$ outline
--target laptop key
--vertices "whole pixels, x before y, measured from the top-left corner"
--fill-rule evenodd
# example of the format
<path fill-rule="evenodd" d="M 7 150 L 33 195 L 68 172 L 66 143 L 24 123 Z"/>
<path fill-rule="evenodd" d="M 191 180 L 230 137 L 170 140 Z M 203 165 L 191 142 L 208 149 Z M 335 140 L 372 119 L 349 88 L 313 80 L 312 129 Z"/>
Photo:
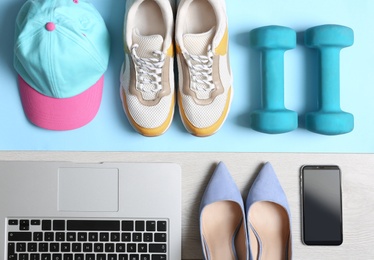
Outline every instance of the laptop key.
<path fill-rule="evenodd" d="M 67 230 L 76 231 L 119 231 L 120 229 L 120 221 L 99 220 L 68 220 L 67 223 Z"/>
<path fill-rule="evenodd" d="M 56 241 L 60 242 L 64 242 L 65 240 L 65 233 L 63 232 L 56 232 Z"/>
<path fill-rule="evenodd" d="M 34 232 L 33 235 L 33 240 L 36 241 L 43 241 L 43 233 L 41 232 Z"/>
<path fill-rule="evenodd" d="M 66 230 L 65 229 L 65 220 L 54 220 L 53 223 L 53 230 L 58 231 Z"/>
<path fill-rule="evenodd" d="M 27 251 L 30 252 L 37 252 L 37 243 L 28 243 L 27 247 Z"/>
<path fill-rule="evenodd" d="M 103 247 L 104 247 L 103 243 L 95 243 L 94 246 L 94 252 L 103 252 L 104 251 Z"/>
<path fill-rule="evenodd" d="M 166 233 L 156 233 L 155 236 L 155 242 L 166 242 Z"/>
<path fill-rule="evenodd" d="M 106 257 L 106 255 L 104 254 L 98 254 L 97 256 L 97 260 L 107 260 Z"/>
<path fill-rule="evenodd" d="M 76 233 L 70 232 L 68 232 L 67 235 L 67 241 L 76 241 Z"/>
<path fill-rule="evenodd" d="M 20 230 L 29 230 L 29 226 L 30 226 L 29 220 L 20 220 L 20 227 L 19 225 Z"/>
<path fill-rule="evenodd" d="M 111 236 L 111 242 L 116 242 L 120 241 L 120 233 L 111 233 L 110 238 Z"/>
<path fill-rule="evenodd" d="M 8 220 L 8 225 L 18 225 L 18 220 L 16 219 L 12 219 Z"/>
<path fill-rule="evenodd" d="M 8 260 L 17 260 L 17 254 L 13 253 L 15 254 L 8 254 Z"/>
<path fill-rule="evenodd" d="M 135 230 L 138 231 L 144 231 L 145 229 L 145 225 L 144 221 L 135 221 Z"/>
<path fill-rule="evenodd" d="M 119 258 L 118 260 L 128 260 L 128 255 L 126 254 L 121 254 L 120 253 Z"/>
<path fill-rule="evenodd" d="M 130 256 L 129 260 L 139 260 L 139 255 L 135 254 L 137 255 L 133 254 L 130 254 Z"/>
<path fill-rule="evenodd" d="M 88 236 L 89 236 L 89 239 L 87 240 L 92 241 L 98 241 L 98 233 L 94 232 L 90 232 Z"/>
<path fill-rule="evenodd" d="M 127 246 L 127 252 L 136 252 L 136 244 L 132 243 L 128 243 Z"/>
<path fill-rule="evenodd" d="M 117 255 L 115 254 L 109 254 L 107 260 L 117 260 Z"/>
<path fill-rule="evenodd" d="M 115 247 L 114 243 L 106 243 L 105 246 L 105 252 L 114 252 L 115 251 Z"/>
<path fill-rule="evenodd" d="M 93 244 L 91 243 L 84 243 L 83 246 L 83 252 L 92 252 L 93 248 Z"/>
<path fill-rule="evenodd" d="M 86 260 L 95 260 L 95 255 L 93 254 L 86 254 Z"/>
<path fill-rule="evenodd" d="M 150 260 L 166 260 L 166 258 L 167 260 L 166 255 L 162 254 L 158 255 L 152 255 L 152 259 Z"/>
<path fill-rule="evenodd" d="M 62 254 L 52 254 L 52 260 L 62 260 Z"/>
<path fill-rule="evenodd" d="M 130 242 L 131 240 L 131 233 L 129 233 L 125 232 L 127 233 L 122 233 L 122 242 Z"/>
<path fill-rule="evenodd" d="M 44 240 L 47 241 L 54 241 L 54 233 L 52 232 L 45 232 L 44 237 L 45 235 Z"/>
<path fill-rule="evenodd" d="M 153 253 L 153 252 L 157 253 L 161 252 L 159 253 L 166 253 L 166 244 L 149 244 L 149 252 Z"/>
<path fill-rule="evenodd" d="M 167 225 L 166 221 L 158 221 L 157 224 L 157 231 L 166 231 L 167 227 Z"/>
<path fill-rule="evenodd" d="M 32 236 L 32 233 L 30 232 L 9 232 L 8 235 L 8 241 L 33 241 L 31 240 Z"/>
<path fill-rule="evenodd" d="M 147 244 L 138 244 L 138 252 L 147 252 Z"/>
<path fill-rule="evenodd" d="M 33 253 L 35 254 L 30 254 L 30 260 L 40 260 L 40 254 L 39 254 Z"/>
<path fill-rule="evenodd" d="M 122 221 L 122 231 L 134 231 L 134 221 Z"/>
<path fill-rule="evenodd" d="M 51 230 L 52 224 L 51 225 L 51 220 L 42 220 L 42 229 L 43 231 L 50 230 Z"/>
<path fill-rule="evenodd" d="M 48 243 L 39 243 L 39 252 L 48 252 Z"/>
<path fill-rule="evenodd" d="M 150 255 L 148 254 L 141 254 L 140 259 L 141 260 L 151 260 Z"/>
<path fill-rule="evenodd" d="M 154 221 L 146 221 L 146 230 L 149 231 L 155 231 L 156 229 L 156 222 Z"/>
<path fill-rule="evenodd" d="M 78 241 L 87 241 L 87 233 L 81 232 L 79 232 L 78 235 Z"/>
<path fill-rule="evenodd" d="M 74 260 L 84 260 L 84 254 L 75 254 L 74 256 Z"/>
<path fill-rule="evenodd" d="M 19 254 L 19 256 L 18 260 L 28 260 L 28 254 Z"/>
<path fill-rule="evenodd" d="M 101 232 L 99 236 L 100 236 L 100 241 L 105 241 L 103 242 L 109 241 L 109 233 L 105 232 Z"/>
<path fill-rule="evenodd" d="M 64 254 L 63 259 L 64 260 L 75 260 L 73 258 L 73 254 Z"/>
<path fill-rule="evenodd" d="M 141 242 L 142 240 L 142 233 L 133 233 L 133 236 L 132 241 L 135 242 Z"/>
<path fill-rule="evenodd" d="M 82 244 L 80 243 L 72 243 L 72 252 L 81 252 L 82 250 Z"/>
<path fill-rule="evenodd" d="M 14 254 L 15 252 L 15 243 L 8 243 L 8 254 L 11 253 L 9 254 Z"/>
<path fill-rule="evenodd" d="M 119 243 L 117 244 L 116 245 L 116 252 L 125 252 L 125 247 L 126 249 L 125 243 Z"/>
<path fill-rule="evenodd" d="M 61 252 L 70 252 L 70 243 L 61 243 Z"/>
<path fill-rule="evenodd" d="M 59 243 L 50 243 L 50 252 L 59 252 L 60 250 Z"/>
<path fill-rule="evenodd" d="M 144 233 L 143 237 L 143 241 L 146 242 L 153 242 L 153 233 Z"/>
<path fill-rule="evenodd" d="M 51 260 L 51 254 L 42 254 L 41 256 L 41 260 Z"/>
<path fill-rule="evenodd" d="M 41 224 L 40 220 L 31 220 L 31 225 L 40 225 Z"/>
<path fill-rule="evenodd" d="M 26 243 L 18 243 L 17 242 L 16 247 L 17 252 L 26 252 Z"/>

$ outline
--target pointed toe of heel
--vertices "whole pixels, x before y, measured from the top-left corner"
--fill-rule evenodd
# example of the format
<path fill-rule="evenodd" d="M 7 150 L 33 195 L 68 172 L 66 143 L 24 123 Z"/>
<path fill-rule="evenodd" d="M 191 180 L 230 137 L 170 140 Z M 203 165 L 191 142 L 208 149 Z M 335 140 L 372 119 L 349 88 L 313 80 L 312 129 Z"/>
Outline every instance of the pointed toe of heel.
<path fill-rule="evenodd" d="M 248 194 L 246 202 L 246 207 L 248 231 L 250 251 L 251 259 L 276 260 L 287 260 L 291 259 L 292 252 L 291 243 L 291 230 L 290 211 L 286 196 L 270 163 L 266 163 L 261 170 L 255 180 Z"/>
<path fill-rule="evenodd" d="M 244 260 L 248 259 L 248 248 L 247 231 L 245 217 L 243 200 L 239 191 L 236 185 L 224 163 L 220 162 L 217 166 L 207 186 L 201 202 L 200 211 L 200 230 L 204 259 L 221 260 Z"/>

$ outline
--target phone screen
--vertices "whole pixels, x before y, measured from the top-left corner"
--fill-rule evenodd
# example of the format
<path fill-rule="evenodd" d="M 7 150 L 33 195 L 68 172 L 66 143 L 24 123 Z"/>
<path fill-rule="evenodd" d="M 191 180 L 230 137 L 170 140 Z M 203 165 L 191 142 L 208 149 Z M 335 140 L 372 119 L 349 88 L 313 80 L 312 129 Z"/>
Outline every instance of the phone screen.
<path fill-rule="evenodd" d="M 303 166 L 301 172 L 301 178 L 303 225 L 303 242 L 307 245 L 339 245 L 343 243 L 342 220 L 342 207 L 341 184 L 341 174 L 338 166 Z"/>

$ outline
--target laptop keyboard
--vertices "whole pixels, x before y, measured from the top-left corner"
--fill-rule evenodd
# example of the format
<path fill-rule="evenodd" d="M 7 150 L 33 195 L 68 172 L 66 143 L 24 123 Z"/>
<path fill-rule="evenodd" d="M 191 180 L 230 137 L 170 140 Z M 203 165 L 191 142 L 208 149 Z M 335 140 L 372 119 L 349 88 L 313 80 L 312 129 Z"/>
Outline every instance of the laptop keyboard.
<path fill-rule="evenodd" d="M 168 260 L 168 219 L 146 219 L 116 220 L 62 219 L 12 218 L 7 220 L 7 259 L 10 260 Z"/>

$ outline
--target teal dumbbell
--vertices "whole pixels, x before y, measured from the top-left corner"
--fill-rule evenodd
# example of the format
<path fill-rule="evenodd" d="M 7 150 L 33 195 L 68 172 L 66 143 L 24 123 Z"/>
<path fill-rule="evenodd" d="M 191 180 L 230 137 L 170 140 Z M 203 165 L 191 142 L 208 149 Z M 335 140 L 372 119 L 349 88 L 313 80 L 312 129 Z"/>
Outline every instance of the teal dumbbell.
<path fill-rule="evenodd" d="M 297 112 L 286 109 L 284 105 L 284 55 L 285 51 L 295 48 L 296 44 L 296 32 L 290 28 L 286 27 L 273 25 L 257 28 L 251 31 L 250 36 L 250 43 L 252 47 L 261 50 L 262 76 L 262 109 L 254 111 L 251 115 L 251 127 L 255 130 L 265 133 L 274 134 L 289 132 L 297 128 L 298 124 Z"/>
<path fill-rule="evenodd" d="M 339 25 L 322 25 L 308 29 L 305 33 L 305 43 L 307 47 L 316 49 L 318 50 L 320 62 L 319 73 L 320 81 L 319 79 L 318 111 L 307 113 L 305 123 L 308 130 L 318 133 L 328 135 L 337 135 L 347 133 L 353 130 L 354 126 L 354 117 L 352 114 L 342 111 L 340 107 L 340 53 L 341 49 L 352 45 L 354 40 L 353 29 Z"/>

